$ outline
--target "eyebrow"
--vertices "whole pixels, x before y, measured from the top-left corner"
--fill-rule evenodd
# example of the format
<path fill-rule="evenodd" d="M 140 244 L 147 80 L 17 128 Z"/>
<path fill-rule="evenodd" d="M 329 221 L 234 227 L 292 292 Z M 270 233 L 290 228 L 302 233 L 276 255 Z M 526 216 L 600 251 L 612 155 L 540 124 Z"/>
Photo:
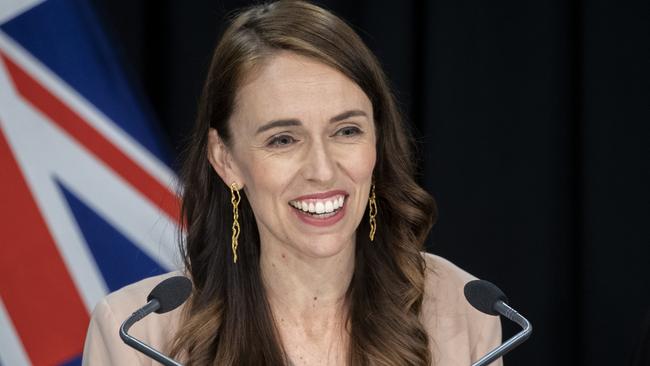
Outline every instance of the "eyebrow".
<path fill-rule="evenodd" d="M 259 134 L 265 131 L 275 128 L 280 127 L 284 127 L 301 126 L 302 122 L 298 119 L 280 119 L 271 121 L 261 126 L 257 129 L 256 134 Z M 349 110 L 335 116 L 331 118 L 329 122 L 332 123 L 338 122 L 352 117 L 362 116 L 368 118 L 368 115 L 364 111 L 360 110 Z"/>

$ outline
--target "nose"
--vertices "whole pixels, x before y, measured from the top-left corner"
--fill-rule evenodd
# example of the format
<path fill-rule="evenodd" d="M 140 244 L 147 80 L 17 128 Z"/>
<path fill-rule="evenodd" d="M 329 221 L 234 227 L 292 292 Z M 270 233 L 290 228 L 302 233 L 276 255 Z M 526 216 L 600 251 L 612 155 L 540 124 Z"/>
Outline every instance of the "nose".
<path fill-rule="evenodd" d="M 308 180 L 313 182 L 322 183 L 326 185 L 334 180 L 336 171 L 336 164 L 335 159 L 328 150 L 326 144 L 321 141 L 312 141 L 306 152 L 306 157 L 304 160 L 303 173 L 303 177 Z"/>

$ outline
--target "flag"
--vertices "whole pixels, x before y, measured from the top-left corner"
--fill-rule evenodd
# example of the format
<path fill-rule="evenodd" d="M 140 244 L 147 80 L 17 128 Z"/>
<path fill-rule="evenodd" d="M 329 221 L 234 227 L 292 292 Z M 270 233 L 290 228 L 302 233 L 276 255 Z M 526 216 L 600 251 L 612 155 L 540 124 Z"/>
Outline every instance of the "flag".
<path fill-rule="evenodd" d="M 136 280 L 178 268 L 180 263 L 176 254 L 179 202 L 175 192 L 176 177 L 168 165 L 169 157 L 158 128 L 126 78 L 88 2 L 79 0 L 11 0 L 0 3 L 0 364 L 4 366 L 25 365 L 79 365 L 90 312 L 98 301 L 108 293 Z"/>

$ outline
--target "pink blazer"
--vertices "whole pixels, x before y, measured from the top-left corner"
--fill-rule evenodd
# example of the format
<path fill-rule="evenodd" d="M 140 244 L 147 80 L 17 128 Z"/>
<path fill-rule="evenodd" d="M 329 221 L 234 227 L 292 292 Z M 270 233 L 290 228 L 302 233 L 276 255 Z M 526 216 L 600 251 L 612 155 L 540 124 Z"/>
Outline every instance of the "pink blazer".
<path fill-rule="evenodd" d="M 464 298 L 463 289 L 464 284 L 475 278 L 445 259 L 431 254 L 425 254 L 427 269 L 425 294 L 421 319 L 429 334 L 431 351 L 433 356 L 433 366 L 467 366 L 501 343 L 501 326 L 499 317 L 486 315 L 474 309 Z M 135 310 L 145 304 L 147 295 L 162 279 L 179 273 L 170 273 L 164 275 L 148 278 L 125 287 L 107 296 L 96 305 L 92 315 L 85 343 L 82 365 L 160 365 L 123 343 L 118 334 L 120 324 Z M 168 343 L 177 329 L 181 312 L 180 308 L 165 314 L 152 314 L 132 327 L 129 333 L 160 351 L 165 352 Z M 491 365 L 498 366 L 504 365 L 500 359 Z"/>

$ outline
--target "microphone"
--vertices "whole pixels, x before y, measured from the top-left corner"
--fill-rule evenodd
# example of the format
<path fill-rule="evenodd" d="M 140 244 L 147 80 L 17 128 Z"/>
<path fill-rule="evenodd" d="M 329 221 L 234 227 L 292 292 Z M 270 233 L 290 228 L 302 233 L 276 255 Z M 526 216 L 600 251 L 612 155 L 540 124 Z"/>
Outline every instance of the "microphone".
<path fill-rule="evenodd" d="M 473 307 L 482 312 L 491 315 L 502 315 L 521 326 L 524 329 L 471 365 L 472 366 L 484 366 L 489 364 L 510 351 L 529 338 L 532 332 L 532 324 L 525 318 L 507 304 L 508 300 L 504 293 L 496 286 L 488 281 L 480 280 L 474 280 L 467 283 L 464 288 L 464 293 L 467 300 Z"/>
<path fill-rule="evenodd" d="M 153 312 L 160 314 L 168 312 L 175 309 L 187 300 L 192 290 L 192 283 L 188 278 L 181 276 L 176 276 L 165 279 L 154 288 L 147 297 L 147 304 L 137 310 L 122 323 L 119 332 L 121 338 L 126 344 L 150 357 L 166 366 L 182 366 L 181 364 L 128 334 L 128 331 L 134 324 Z"/>

